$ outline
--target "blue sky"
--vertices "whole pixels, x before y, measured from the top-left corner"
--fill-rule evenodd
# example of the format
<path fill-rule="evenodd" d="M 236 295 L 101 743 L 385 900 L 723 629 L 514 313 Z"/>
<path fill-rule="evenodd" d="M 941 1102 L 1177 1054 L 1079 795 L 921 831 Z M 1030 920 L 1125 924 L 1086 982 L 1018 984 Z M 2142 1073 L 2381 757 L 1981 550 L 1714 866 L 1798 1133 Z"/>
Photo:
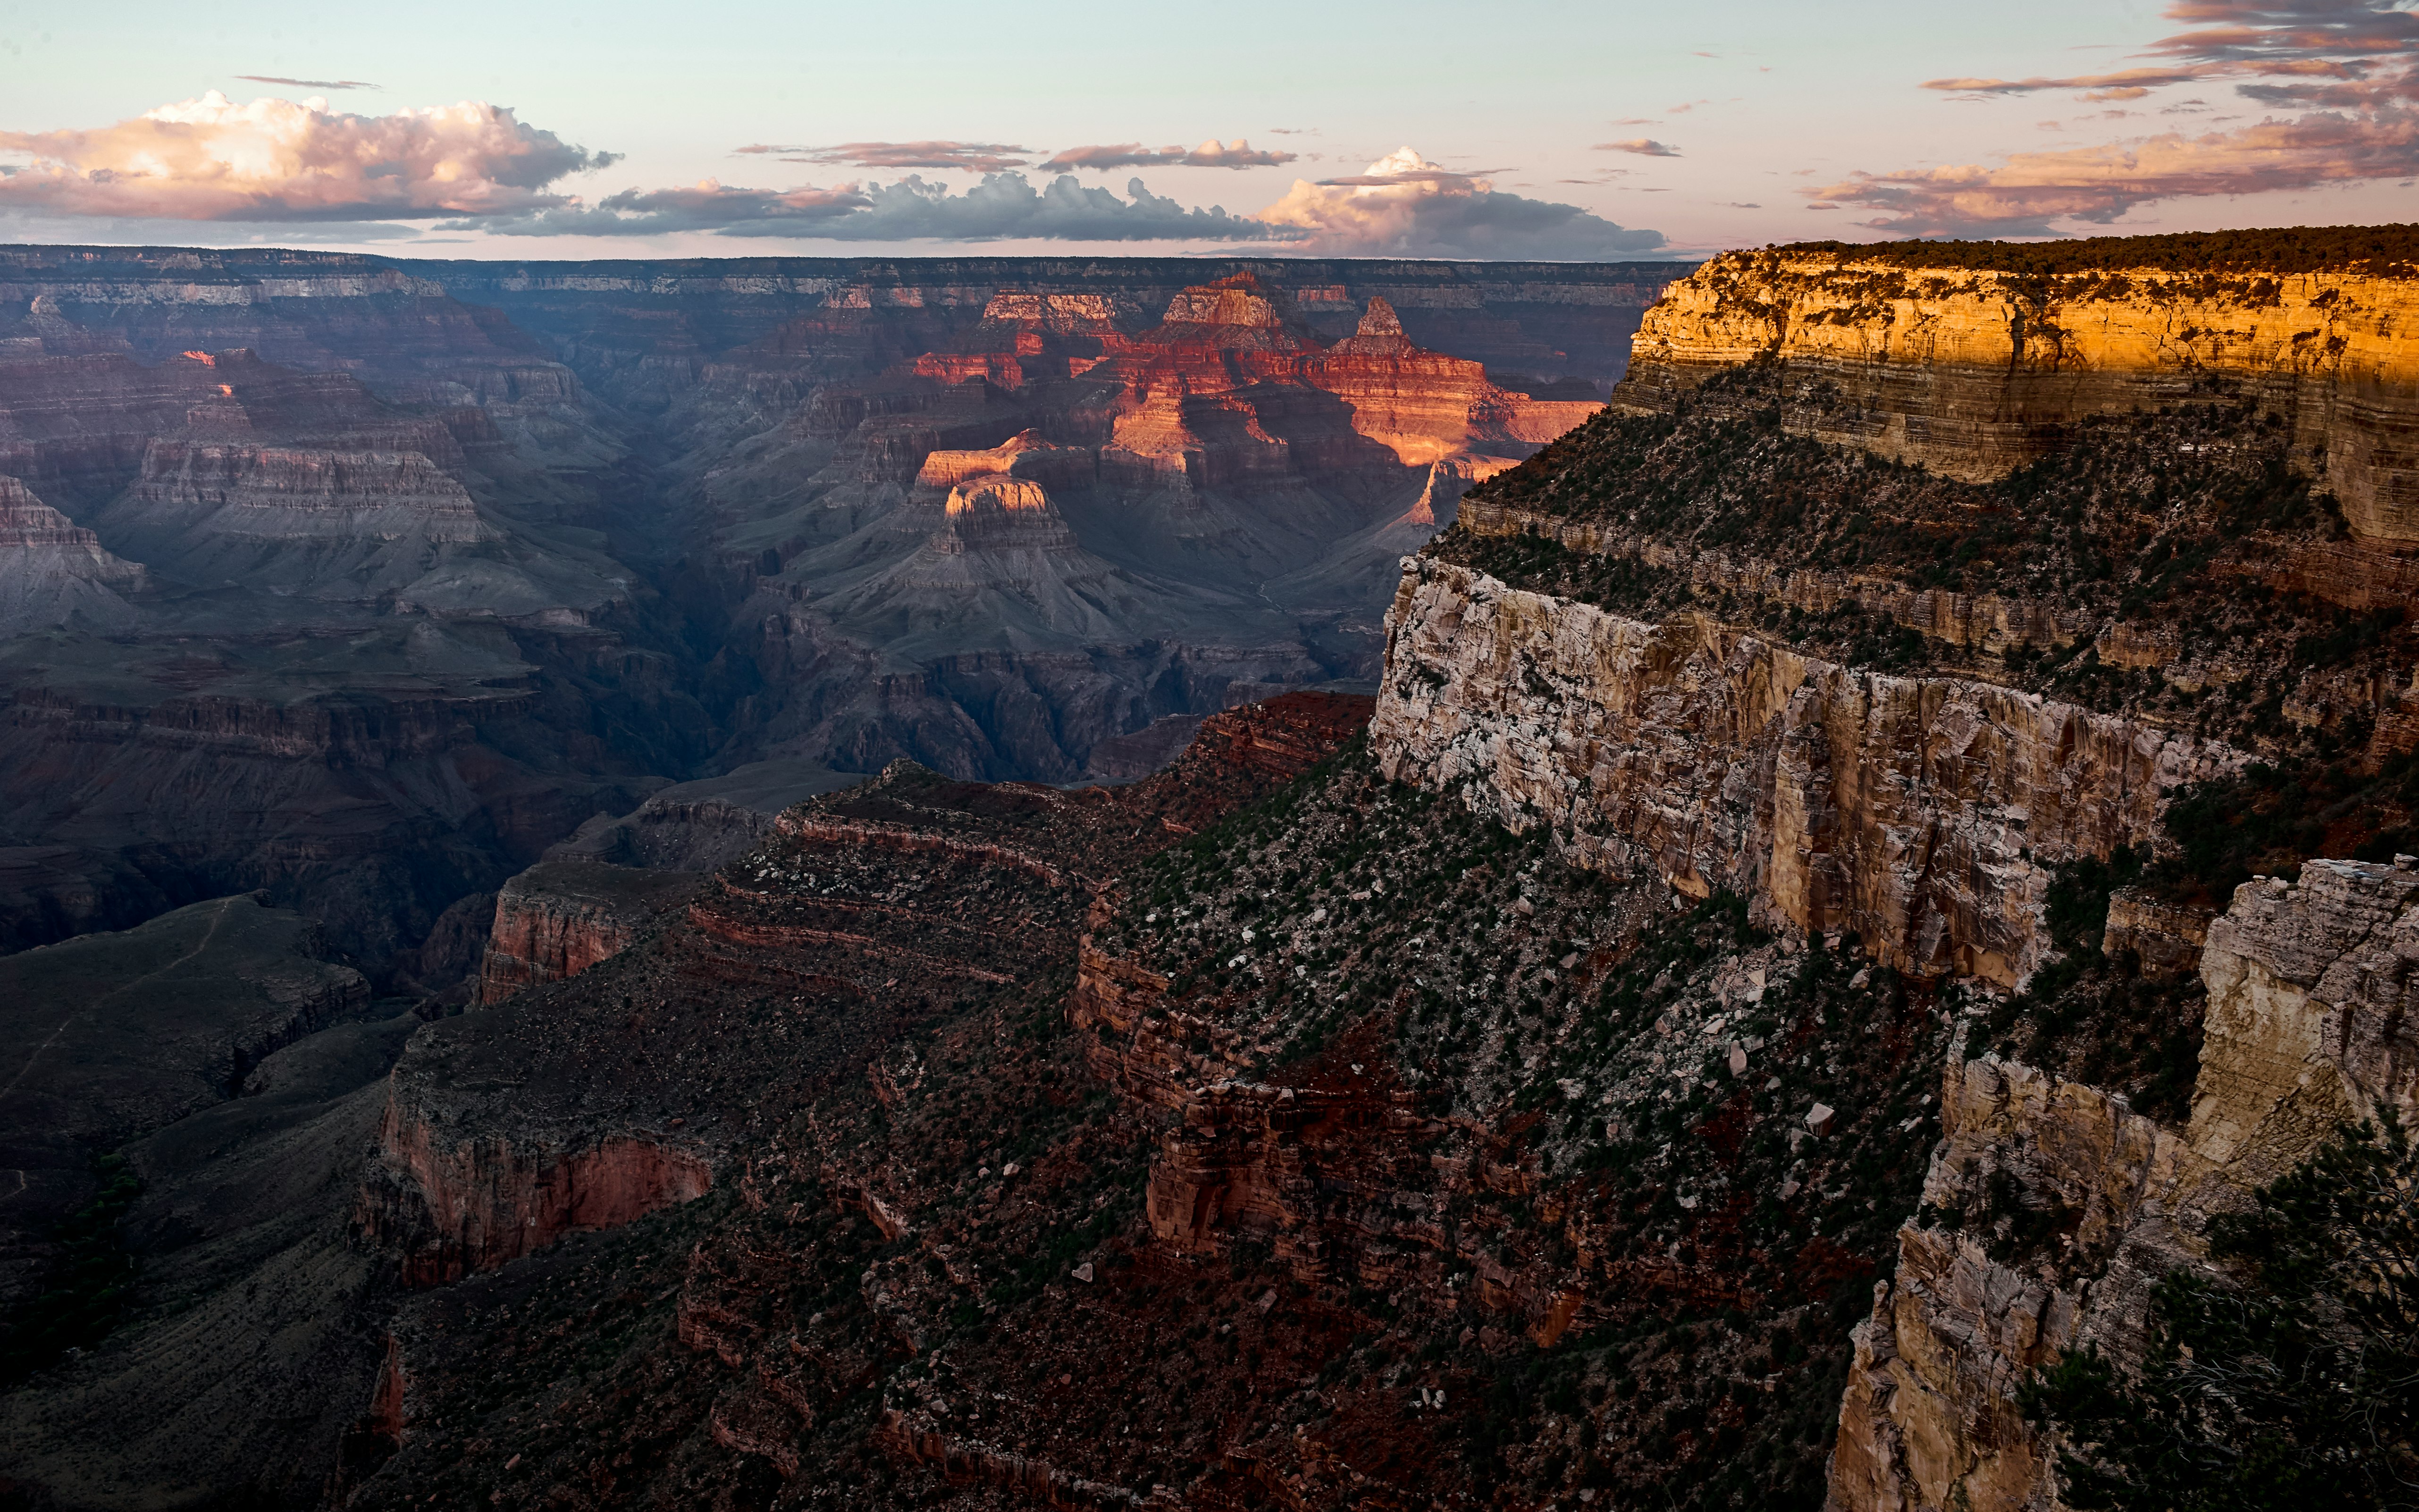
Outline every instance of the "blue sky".
<path fill-rule="evenodd" d="M 1271 4 L 1249 0 L 1201 9 L 1087 4 L 862 6 L 601 3 L 576 9 L 437 3 L 403 8 L 269 3 L 209 8 L 140 1 L 78 8 L 0 0 L 0 235 L 15 239 L 281 243 L 509 257 L 830 252 L 1259 250 L 1513 255 L 1660 255 L 1821 236 L 2029 235 L 2414 219 L 2411 14 L 2380 0 L 1991 5 Z M 1054 193 L 1053 154 L 1138 144 L 1149 157 L 1214 141 L 1225 167 L 1161 161 L 1089 173 Z M 951 162 L 953 149 L 880 144 L 972 144 L 1025 184 L 904 161 Z M 470 100 L 509 116 L 408 116 Z M 2145 86 L 2106 76 L 2149 67 L 2171 75 Z M 202 100 L 164 123 L 146 114 Z"/>

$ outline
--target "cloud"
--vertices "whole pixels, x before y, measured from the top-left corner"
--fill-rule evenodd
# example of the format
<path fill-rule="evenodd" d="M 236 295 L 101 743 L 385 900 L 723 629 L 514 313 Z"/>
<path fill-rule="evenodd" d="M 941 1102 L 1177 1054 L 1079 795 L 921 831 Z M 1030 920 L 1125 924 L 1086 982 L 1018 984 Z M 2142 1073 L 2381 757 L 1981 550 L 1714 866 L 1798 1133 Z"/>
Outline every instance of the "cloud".
<path fill-rule="evenodd" d="M 1674 158 L 1682 156 L 1676 147 L 1646 137 L 1596 144 L 1594 150 L 1621 152 L 1642 156 Z"/>
<path fill-rule="evenodd" d="M 2038 76 L 2020 80 L 1971 77 L 1940 79 L 1924 82 L 1922 89 L 1974 95 L 2013 95 L 2057 89 L 2115 90 L 2128 88 L 2141 93 L 2149 88 L 2195 81 L 2206 75 L 2196 69 L 2159 69 L 2144 68 L 2100 74 L 2057 78 Z"/>
<path fill-rule="evenodd" d="M 1841 182 L 1808 192 L 1821 200 L 1879 211 L 1873 228 L 1917 235 L 2052 236 L 2060 218 L 2104 224 L 2142 203 L 2162 199 L 2307 188 L 2319 183 L 2406 176 L 2419 169 L 2419 114 L 2396 110 L 2363 116 L 2327 113 L 2196 136 L 2169 133 L 2133 143 L 2011 155 L 1999 167 L 1950 166 L 1880 175 L 1859 173 Z"/>
<path fill-rule="evenodd" d="M 1026 166 L 1033 149 L 1015 145 L 949 141 L 921 141 L 909 143 L 863 142 L 819 147 L 755 144 L 733 149 L 740 155 L 771 155 L 783 162 L 814 165 L 837 165 L 881 169 L 949 169 L 990 173 Z"/>
<path fill-rule="evenodd" d="M 369 82 L 353 80 L 310 80 L 261 75 L 237 75 L 239 80 L 281 86 L 322 90 L 381 89 L 380 85 Z"/>
<path fill-rule="evenodd" d="M 1370 165 L 1364 173 L 1317 183 L 1298 178 L 1282 200 L 1261 211 L 1258 219 L 1307 250 L 1330 255 L 1579 259 L 1611 257 L 1651 250 L 1666 244 L 1660 232 L 1622 227 L 1578 208 L 1497 192 L 1482 177 L 1443 169 L 1407 147 Z"/>
<path fill-rule="evenodd" d="M 1044 239 L 1104 241 L 1188 240 L 1283 240 L 1285 233 L 1256 220 L 1231 215 L 1222 208 L 1192 208 L 1148 192 L 1138 178 L 1128 183 L 1129 200 L 1064 175 L 1037 189 L 1020 173 L 1003 171 L 959 193 L 913 175 L 897 183 L 773 191 L 726 186 L 711 180 L 690 188 L 622 192 L 591 205 L 550 208 L 527 216 L 461 222 L 439 227 L 447 230 L 481 229 L 504 235 L 648 235 L 701 231 L 733 237 L 777 237 L 850 241 Z"/>
<path fill-rule="evenodd" d="M 1178 145 L 1150 150 L 1136 143 L 1109 146 L 1088 146 L 1064 150 L 1040 165 L 1045 170 L 1107 171 L 1126 167 L 1179 166 L 1237 169 L 1279 165 L 1297 160 L 1293 152 L 1252 149 L 1244 138 L 1222 145 L 1214 136 L 1190 150 Z"/>
<path fill-rule="evenodd" d="M 2419 167 L 2419 19 L 2405 0 L 2173 0 L 2164 15 L 2188 28 L 2152 42 L 2136 54 L 2155 63 L 2109 72 L 2012 80 L 1979 77 L 1934 79 L 1922 86 L 1969 100 L 2069 88 L 2096 102 L 2139 100 L 2158 89 L 2229 79 L 2240 97 L 2310 113 L 2195 136 L 2176 132 L 2062 151 L 2012 153 L 1998 166 L 1962 165 L 1856 176 L 1808 193 L 1824 201 L 1878 210 L 1874 228 L 1919 234 L 2057 235 L 2060 220 L 2104 224 L 2142 203 L 2170 198 L 2297 190 L 2327 183 L 2408 177 Z M 2169 116 L 2206 107 L 2197 96 L 2159 111 Z M 2101 118 L 2123 118 L 2143 113 L 2111 108 Z"/>
<path fill-rule="evenodd" d="M 375 116 L 334 113 L 321 101 L 264 98 L 239 107 L 215 91 L 99 130 L 0 133 L 0 155 L 30 159 L 24 165 L 0 168 L 0 206 L 61 214 L 206 221 L 306 222 L 526 213 L 569 201 L 548 188 L 564 177 L 618 162 L 615 153 L 593 152 L 518 121 L 511 109 L 475 102 Z"/>
<path fill-rule="evenodd" d="M 2405 8 L 2407 0 L 2175 0 L 2165 13 L 2168 19 L 2200 24 L 2148 45 L 2140 55 L 2167 59 L 2164 64 L 2095 74 L 2022 79 L 1954 78 L 1927 81 L 1922 87 L 1965 95 L 2008 95 L 2055 89 L 2076 89 L 2091 100 L 2132 99 L 2152 89 L 2223 78 L 2291 80 L 2288 84 L 2237 83 L 2237 93 L 2263 103 L 2350 108 L 2419 99 L 2419 14 Z"/>

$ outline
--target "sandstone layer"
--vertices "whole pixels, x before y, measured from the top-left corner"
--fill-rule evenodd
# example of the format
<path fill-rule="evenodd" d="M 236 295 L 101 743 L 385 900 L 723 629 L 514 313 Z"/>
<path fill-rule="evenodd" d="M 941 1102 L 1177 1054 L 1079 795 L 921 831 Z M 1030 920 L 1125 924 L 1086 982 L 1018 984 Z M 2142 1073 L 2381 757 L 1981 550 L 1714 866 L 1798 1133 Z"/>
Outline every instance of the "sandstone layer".
<path fill-rule="evenodd" d="M 2419 282 L 2356 271 L 2226 275 L 2135 268 L 2052 277 L 1918 266 L 1830 251 L 1785 250 L 1725 254 L 1672 285 L 1642 320 L 1618 404 L 1654 408 L 1716 372 L 1767 359 L 1782 363 L 1799 386 L 1792 421 L 1813 434 L 1966 478 L 1996 477 L 2055 445 L 2057 429 L 2087 414 L 2149 409 L 2196 397 L 2211 376 L 2240 380 L 2289 418 L 2305 455 L 2323 455 L 2325 474 L 2359 538 L 2384 548 L 2419 545 Z"/>
<path fill-rule="evenodd" d="M 2016 1388 L 2068 1346 L 2092 1345 L 2124 1362 L 2140 1357 L 2154 1285 L 2168 1272 L 2206 1262 L 2205 1225 L 2307 1157 L 2345 1120 L 2411 1115 L 2419 1101 L 2419 1038 L 2412 1034 L 2409 964 L 2419 951 L 2419 872 L 2406 859 L 2392 865 L 2315 859 L 2296 883 L 2264 877 L 2240 887 L 2226 913 L 2210 923 L 2198 967 L 2210 999 L 2189 1128 L 2165 1128 L 2098 1091 L 2011 1063 L 1950 1056 L 1942 1094 L 1944 1141 L 1934 1155 L 1921 1216 L 1902 1231 L 1899 1272 L 1859 1331 L 1833 1467 L 1832 1506 L 1898 1512 L 1961 1506 L 1996 1512 L 2059 1506 L 2053 1448 L 2016 1411 Z M 2050 1238 L 2010 1252 L 2009 1237 L 2046 1214 Z"/>
<path fill-rule="evenodd" d="M 1566 853 L 1610 872 L 1650 871 L 1693 897 L 1727 887 L 1803 931 L 1857 933 L 1881 960 L 1917 973 L 1971 975 L 2010 986 L 2030 974 L 2046 947 L 2037 923 L 2053 865 L 2150 841 L 2165 796 L 2180 784 L 2229 771 L 2242 758 L 2224 748 L 1981 682 L 1857 672 L 1700 616 L 1656 626 L 1513 588 L 1471 571 L 1423 558 L 1410 561 L 1389 621 L 1389 657 L 1371 741 L 1388 776 L 1468 800 L 1515 828 L 1549 825 Z"/>

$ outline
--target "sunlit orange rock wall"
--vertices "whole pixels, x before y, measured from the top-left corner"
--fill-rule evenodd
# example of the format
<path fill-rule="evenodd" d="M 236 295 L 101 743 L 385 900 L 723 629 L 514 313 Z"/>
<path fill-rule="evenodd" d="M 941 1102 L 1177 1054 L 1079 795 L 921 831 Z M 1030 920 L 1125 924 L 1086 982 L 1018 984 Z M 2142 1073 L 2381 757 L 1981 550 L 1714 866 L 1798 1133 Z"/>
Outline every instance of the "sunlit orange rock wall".
<path fill-rule="evenodd" d="M 1814 382 L 1792 397 L 1790 422 L 1809 432 L 1968 479 L 1994 478 L 2042 453 L 2058 426 L 2086 415 L 2156 407 L 2207 393 L 2211 378 L 2241 380 L 2294 424 L 2297 446 L 2323 468 L 2357 536 L 2375 545 L 2419 545 L 2419 280 L 2341 272 L 2214 275 L 2136 269 L 2057 277 L 1902 267 L 1822 254 L 1729 253 L 1672 285 L 1643 318 L 1616 405 L 1655 409 L 1719 371 L 1760 359 L 1777 359 Z"/>

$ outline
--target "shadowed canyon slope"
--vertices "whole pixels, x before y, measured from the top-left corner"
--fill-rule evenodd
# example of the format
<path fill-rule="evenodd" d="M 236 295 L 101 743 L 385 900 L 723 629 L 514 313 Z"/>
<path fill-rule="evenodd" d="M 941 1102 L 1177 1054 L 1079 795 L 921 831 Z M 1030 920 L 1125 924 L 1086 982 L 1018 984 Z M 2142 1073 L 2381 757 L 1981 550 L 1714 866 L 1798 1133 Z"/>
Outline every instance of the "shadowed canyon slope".
<path fill-rule="evenodd" d="M 2400 353 L 2411 261 L 2330 251 L 2397 232 L 2112 244 L 2077 266 L 1985 243 L 1736 255 L 1674 283 L 1609 404 L 1441 337 L 1379 264 L 1339 301 L 1293 270 L 1197 267 L 1139 306 L 1077 262 L 1018 287 L 863 263 L 804 293 L 777 268 L 483 270 L 495 304 L 573 365 L 578 401 L 688 534 L 650 544 L 594 477 L 593 524 L 485 501 L 485 466 L 387 467 L 369 415 L 259 444 L 344 457 L 262 477 L 211 461 L 202 433 L 146 439 L 93 519 L 13 506 L 73 603 L 204 613 L 101 515 L 138 506 L 186 562 L 258 518 L 285 603 L 382 578 L 381 558 L 325 555 L 310 521 L 406 508 L 422 559 L 496 561 L 559 530 L 631 570 L 621 607 L 562 601 L 546 623 L 696 673 L 703 779 L 642 766 L 450 910 L 403 959 L 417 1013 L 268 1036 L 240 1087 L 195 1087 L 177 1057 L 48 1247 L 29 1232 L 20 1275 L 68 1318 L 0 1405 L 0 1474 L 53 1505 L 1046 1507 L 1101 1512 L 1413 1506 L 2056 1512 L 2072 1484 L 2023 1388 L 2078 1361 L 2138 1383 L 2193 1286 L 2257 1306 L 2266 1281 L 2226 1245 L 2349 1118 L 2419 1117 L 2419 650 L 2413 554 L 2394 532 L 2393 440 L 2419 403 Z M 388 616 L 504 656 L 547 679 L 527 622 Z M 1998 332 L 2070 332 L 2038 391 Z M 1377 687 L 1246 698 L 1268 682 L 1367 668 Z M 2292 329 L 2198 346 L 2236 301 Z M 206 917 L 188 907 L 126 937 L 156 952 Z M 1024 750 L 1042 772 L 1121 785 L 982 780 Z M 230 1001 L 285 1000 L 245 964 Z M 240 899 L 272 945 L 300 921 Z M 83 938 L 8 959 L 73 964 Z"/>
<path fill-rule="evenodd" d="M 1425 540 L 1463 489 L 1585 417 L 1619 375 L 1626 335 L 1672 268 L 1009 259 L 470 265 L 306 254 L 18 247 L 0 255 L 0 943 L 23 946 L 253 887 L 307 912 L 383 986 L 429 980 L 419 955 L 460 902 L 488 893 L 593 814 L 626 812 L 655 787 L 771 758 L 870 771 L 902 754 L 963 777 L 1132 776 L 1126 744 L 1167 750 L 1206 713 L 1281 687 L 1371 676 L 1394 557 Z"/>

